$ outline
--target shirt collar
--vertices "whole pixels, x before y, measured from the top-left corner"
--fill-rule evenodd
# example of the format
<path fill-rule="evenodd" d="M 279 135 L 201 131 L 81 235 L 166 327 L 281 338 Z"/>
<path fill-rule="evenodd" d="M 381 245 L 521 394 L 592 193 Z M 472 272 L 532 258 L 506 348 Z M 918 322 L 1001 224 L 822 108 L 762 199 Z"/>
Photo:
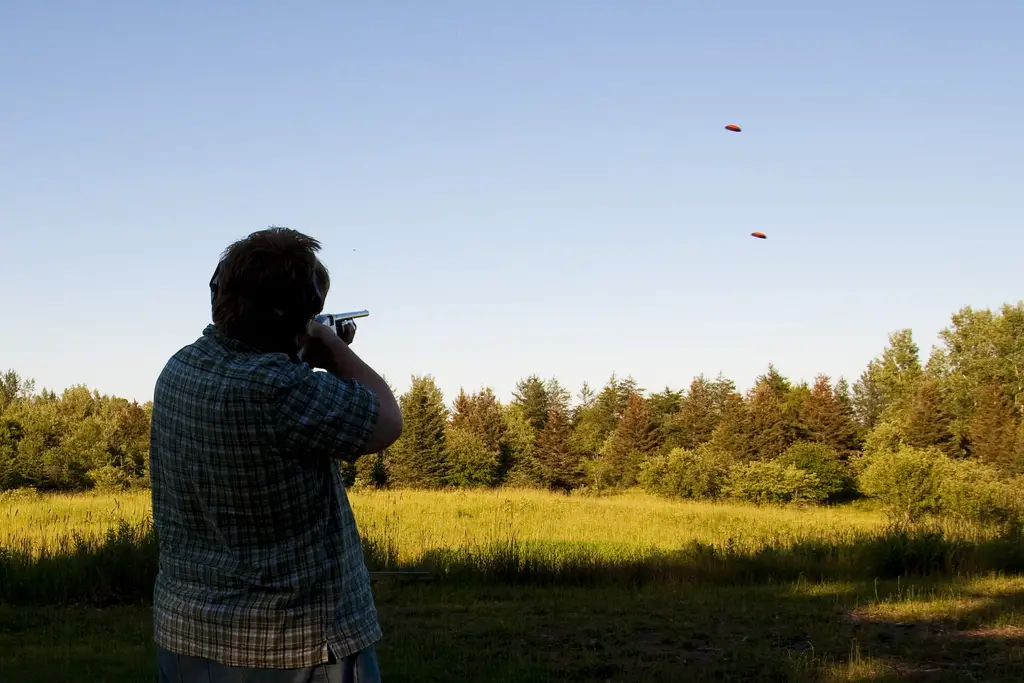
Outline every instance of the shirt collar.
<path fill-rule="evenodd" d="M 244 342 L 229 336 L 217 328 L 215 324 L 209 324 L 203 331 L 203 336 L 219 344 L 232 351 L 243 353 L 258 354 L 266 354 L 267 352 L 262 351 Z M 289 354 L 289 358 L 294 362 L 300 362 L 297 356 Z"/>

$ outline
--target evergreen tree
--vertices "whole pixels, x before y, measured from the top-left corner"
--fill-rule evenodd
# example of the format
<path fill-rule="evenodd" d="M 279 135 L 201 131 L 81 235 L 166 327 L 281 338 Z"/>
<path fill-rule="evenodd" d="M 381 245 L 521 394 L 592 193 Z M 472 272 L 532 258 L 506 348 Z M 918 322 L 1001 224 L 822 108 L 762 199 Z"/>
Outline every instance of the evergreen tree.
<path fill-rule="evenodd" d="M 905 438 L 907 445 L 920 448 L 935 447 L 951 457 L 959 457 L 962 453 L 960 446 L 950 427 L 950 416 L 944 407 L 935 382 L 927 379 L 920 384 L 906 412 Z"/>
<path fill-rule="evenodd" d="M 420 377 L 414 376 L 409 390 L 399 398 L 404 423 L 402 435 L 389 450 L 391 479 L 395 486 L 417 488 L 437 488 L 445 485 L 449 477 L 449 469 L 445 449 L 445 433 L 448 416 L 441 392 L 430 375 Z"/>
<path fill-rule="evenodd" d="M 667 447 L 675 430 L 674 419 L 678 413 L 681 405 L 683 393 L 666 387 L 662 392 L 652 394 L 647 400 L 652 421 L 655 425 L 656 439 L 659 447 Z"/>
<path fill-rule="evenodd" d="M 516 388 L 513 392 L 513 403 L 519 407 L 530 425 L 534 433 L 534 438 L 543 429 L 548 413 L 550 398 L 547 384 L 536 375 L 531 375 L 518 382 Z"/>
<path fill-rule="evenodd" d="M 502 409 L 502 435 L 501 440 L 500 479 L 509 485 L 519 487 L 537 485 L 540 479 L 535 466 L 534 456 L 536 436 L 521 404 L 512 402 Z"/>
<path fill-rule="evenodd" d="M 679 403 L 679 409 L 671 419 L 667 443 L 668 447 L 679 447 L 689 450 L 695 449 L 699 445 L 710 440 L 721 418 L 724 398 L 718 387 L 701 374 L 692 381 L 688 390 Z"/>
<path fill-rule="evenodd" d="M 854 387 L 854 405 L 857 417 L 865 429 L 871 429 L 883 418 L 886 411 L 904 411 L 913 399 L 924 376 L 920 361 L 920 351 L 909 328 L 889 334 L 889 343 L 881 357 L 872 361 Z"/>
<path fill-rule="evenodd" d="M 762 460 L 770 460 L 779 456 L 796 441 L 796 431 L 793 424 L 793 418 L 786 406 L 791 388 L 789 382 L 777 372 L 774 366 L 769 366 L 769 372 L 759 378 L 750 393 L 748 403 L 751 446 L 755 458 Z"/>
<path fill-rule="evenodd" d="M 1017 425 L 1011 400 L 1007 397 L 1002 384 L 990 383 L 980 386 L 976 391 L 976 405 L 969 427 L 971 455 L 985 463 L 1008 473 L 1017 474 L 1017 460 L 1014 452 L 1017 433 Z"/>
<path fill-rule="evenodd" d="M 590 387 L 588 383 L 584 381 L 578 394 L 576 405 L 571 409 L 570 418 L 570 425 L 574 428 L 578 425 L 582 417 L 588 409 L 592 407 L 596 399 L 596 394 Z"/>
<path fill-rule="evenodd" d="M 639 393 L 632 393 L 621 419 L 604 446 L 601 455 L 606 474 L 614 484 L 628 487 L 635 484 L 640 465 L 644 458 L 652 453 L 657 446 L 655 426 L 651 419 L 647 403 Z"/>
<path fill-rule="evenodd" d="M 480 438 L 486 450 L 499 452 L 504 427 L 502 419 L 502 406 L 490 387 L 485 387 L 471 395 L 467 395 L 463 389 L 454 402 L 451 423 L 453 427 L 464 429 Z"/>
<path fill-rule="evenodd" d="M 537 440 L 534 457 L 537 471 L 541 483 L 548 488 L 569 491 L 578 485 L 581 477 L 580 456 L 572 451 L 569 441 L 571 430 L 566 409 L 557 403 L 551 406 L 545 426 Z"/>
<path fill-rule="evenodd" d="M 851 414 L 849 403 L 841 398 L 831 385 L 829 377 L 819 374 L 803 402 L 801 409 L 801 420 L 806 432 L 804 439 L 827 445 L 840 453 L 849 452 L 856 448 L 856 427 Z"/>
<path fill-rule="evenodd" d="M 637 392 L 636 382 L 630 377 L 620 382 L 614 372 L 605 386 L 586 406 L 579 407 L 576 411 L 572 435 L 570 442 L 573 451 L 585 458 L 596 457 L 620 420 L 628 403 L 630 392 Z"/>
<path fill-rule="evenodd" d="M 457 487 L 489 487 L 497 484 L 500 476 L 500 452 L 498 448 L 491 448 L 480 435 L 463 426 L 449 424 L 445 434 L 445 450 L 447 469 L 447 483 Z"/>
<path fill-rule="evenodd" d="M 755 455 L 753 440 L 753 423 L 747 403 L 738 392 L 734 391 L 726 395 L 723 404 L 721 417 L 715 428 L 710 442 L 714 450 L 720 452 L 728 454 L 732 459 L 738 462 L 744 462 L 753 459 Z"/>

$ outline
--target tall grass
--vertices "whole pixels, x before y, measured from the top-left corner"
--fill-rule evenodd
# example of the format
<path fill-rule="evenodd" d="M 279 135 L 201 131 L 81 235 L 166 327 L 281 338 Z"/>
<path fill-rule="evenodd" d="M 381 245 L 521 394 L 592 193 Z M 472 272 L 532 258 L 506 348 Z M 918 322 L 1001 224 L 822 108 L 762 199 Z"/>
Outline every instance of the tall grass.
<path fill-rule="evenodd" d="M 765 583 L 798 579 L 867 579 L 899 576 L 1024 570 L 1024 546 L 1015 538 L 1002 538 L 990 530 L 972 526 L 935 525 L 910 531 L 889 529 L 882 514 L 853 506 L 802 509 L 758 508 L 752 506 L 670 501 L 641 494 L 597 498 L 569 497 L 530 491 L 505 490 L 480 492 L 350 492 L 368 563 L 372 569 L 430 569 L 453 581 L 549 584 L 642 583 L 654 582 Z M 83 601 L 93 603 L 148 599 L 156 569 L 156 537 L 153 531 L 147 492 L 118 495 L 7 495 L 0 498 L 0 601 L 38 604 Z"/>

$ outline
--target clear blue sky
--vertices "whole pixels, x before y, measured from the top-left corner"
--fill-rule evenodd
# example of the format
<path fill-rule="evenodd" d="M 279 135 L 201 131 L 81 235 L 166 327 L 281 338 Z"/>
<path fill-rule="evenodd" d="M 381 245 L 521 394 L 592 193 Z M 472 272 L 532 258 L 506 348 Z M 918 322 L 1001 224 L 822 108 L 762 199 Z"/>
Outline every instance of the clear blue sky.
<path fill-rule="evenodd" d="M 633 374 L 644 388 L 685 387 L 695 374 L 724 372 L 744 388 L 771 363 L 796 380 L 822 372 L 854 379 L 896 328 L 911 327 L 925 351 L 960 306 L 992 307 L 1021 298 L 1022 208 L 1024 201 L 1024 4 L 1013 0 L 983 2 L 550 2 L 122 2 L 37 2 L 0 5 L 0 204 L 3 214 L 0 290 L 4 294 L 0 362 L 57 391 L 80 381 L 105 392 L 147 401 L 165 359 L 198 336 L 209 318 L 207 281 L 222 249 L 232 240 L 275 223 L 320 237 L 333 281 L 329 310 L 371 309 L 356 338 L 359 353 L 404 391 L 411 374 L 432 373 L 450 400 L 459 387 L 492 386 L 504 400 L 524 374 L 557 375 L 574 393 L 585 379 L 598 386 L 612 373 Z"/>

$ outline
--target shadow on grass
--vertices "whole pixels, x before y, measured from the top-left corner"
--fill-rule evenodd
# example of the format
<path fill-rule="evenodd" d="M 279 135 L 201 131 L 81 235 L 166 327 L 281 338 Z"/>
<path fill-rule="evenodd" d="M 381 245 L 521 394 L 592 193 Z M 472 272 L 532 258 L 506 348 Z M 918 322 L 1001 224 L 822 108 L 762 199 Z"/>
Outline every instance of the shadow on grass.
<path fill-rule="evenodd" d="M 960 591 L 950 591 L 950 584 L 938 584 L 936 592 L 915 596 L 897 597 L 889 602 L 863 605 L 849 610 L 838 626 L 856 644 L 856 653 L 845 661 L 820 668 L 825 680 L 848 681 L 856 683 L 910 681 L 1024 681 L 1024 582 L 1017 578 L 1010 589 L 982 591 L 971 590 L 971 583 L 960 581 Z"/>
<path fill-rule="evenodd" d="M 441 584 L 378 586 L 377 604 L 386 637 L 377 645 L 385 677 L 392 683 L 451 680 L 489 683 L 619 681 L 991 681 L 997 683 L 1022 680 L 1021 638 L 1006 622 L 1024 623 L 1024 579 L 1001 582 L 929 580 L 902 581 L 744 586 L 675 587 L 660 585 L 638 588 L 607 585 L 596 588 Z M 89 680 L 108 683 L 152 681 L 153 661 L 148 610 L 142 606 L 108 608 L 0 608 L 0 671 L 23 683 Z"/>
<path fill-rule="evenodd" d="M 54 544 L 41 549 L 0 547 L 0 603 L 20 605 L 51 605 L 86 604 L 97 606 L 116 604 L 150 602 L 157 569 L 158 548 L 156 535 L 151 524 L 147 522 L 132 524 L 122 520 L 121 525 L 111 528 L 104 537 L 96 538 L 75 534 L 64 537 Z"/>
<path fill-rule="evenodd" d="M 605 583 L 620 585 L 676 584 L 749 585 L 796 581 L 851 581 L 907 577 L 946 577 L 1000 572 L 1012 574 L 1024 571 L 1024 544 L 1018 535 L 977 540 L 950 537 L 940 530 L 892 530 L 864 534 L 843 544 L 814 540 L 752 549 L 692 542 L 674 551 L 651 549 L 628 557 L 629 549 L 582 542 L 503 541 L 473 548 L 427 551 L 417 562 L 404 565 L 390 560 L 391 554 L 378 552 L 371 542 L 366 546 L 367 564 L 376 569 L 418 569 L 436 572 L 440 577 L 459 582 L 497 582 L 515 585 L 599 585 Z"/>
<path fill-rule="evenodd" d="M 524 542 L 511 539 L 467 548 L 429 551 L 412 563 L 399 563 L 395 549 L 382 546 L 369 539 L 363 545 L 370 570 L 427 570 L 437 573 L 442 581 L 462 585 L 484 584 L 549 586 L 740 585 L 772 584 L 796 581 L 857 581 L 905 577 L 949 577 L 993 572 L 1024 573 L 1024 544 L 1019 536 L 972 540 L 951 537 L 940 530 L 894 530 L 865 532 L 842 543 L 812 540 L 750 549 L 728 543 L 718 546 L 694 542 L 674 551 L 646 550 L 580 542 Z M 100 539 L 71 536 L 39 553 L 30 548 L 0 548 L 0 603 L 43 605 L 80 604 L 103 605 L 150 601 L 157 568 L 157 539 L 151 521 L 135 524 L 123 522 Z"/>

